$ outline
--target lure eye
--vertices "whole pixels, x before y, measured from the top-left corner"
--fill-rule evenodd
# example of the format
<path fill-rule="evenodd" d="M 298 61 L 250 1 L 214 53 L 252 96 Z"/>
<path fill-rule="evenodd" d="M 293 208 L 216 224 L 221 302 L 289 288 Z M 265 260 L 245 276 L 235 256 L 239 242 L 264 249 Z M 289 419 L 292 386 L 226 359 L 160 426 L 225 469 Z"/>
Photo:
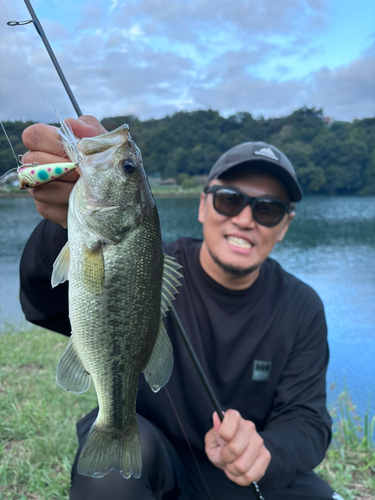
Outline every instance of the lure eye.
<path fill-rule="evenodd" d="M 123 160 L 121 164 L 121 168 L 123 169 L 124 173 L 129 174 L 133 173 L 136 167 L 136 163 L 131 159 L 125 159 L 127 160 Z"/>

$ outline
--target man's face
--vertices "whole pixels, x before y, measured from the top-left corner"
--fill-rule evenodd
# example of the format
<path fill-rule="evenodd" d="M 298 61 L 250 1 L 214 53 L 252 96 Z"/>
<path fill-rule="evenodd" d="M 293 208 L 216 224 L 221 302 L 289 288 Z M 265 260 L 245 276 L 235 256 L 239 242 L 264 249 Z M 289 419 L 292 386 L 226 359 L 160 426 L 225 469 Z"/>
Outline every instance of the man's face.
<path fill-rule="evenodd" d="M 246 205 L 238 215 L 231 217 L 220 214 L 213 208 L 213 193 L 207 194 L 202 193 L 200 202 L 198 219 L 203 225 L 204 241 L 201 248 L 200 259 L 203 268 L 213 279 L 227 288 L 236 289 L 246 288 L 254 282 L 259 274 L 259 268 L 271 251 L 276 243 L 282 241 L 295 214 L 286 214 L 278 225 L 270 228 L 259 224 L 254 221 L 250 205 Z M 274 176 L 257 170 L 245 170 L 236 173 L 234 177 L 213 180 L 210 185 L 226 185 L 235 187 L 251 197 L 268 196 L 279 199 L 286 202 L 290 201 L 284 185 Z"/>

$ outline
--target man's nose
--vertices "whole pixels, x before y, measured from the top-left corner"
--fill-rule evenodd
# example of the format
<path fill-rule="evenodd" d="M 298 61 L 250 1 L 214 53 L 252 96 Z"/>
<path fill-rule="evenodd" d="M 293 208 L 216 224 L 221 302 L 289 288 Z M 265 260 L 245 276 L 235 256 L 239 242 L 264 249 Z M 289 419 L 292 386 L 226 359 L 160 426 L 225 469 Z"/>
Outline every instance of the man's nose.
<path fill-rule="evenodd" d="M 232 217 L 232 222 L 237 225 L 243 227 L 254 227 L 256 223 L 253 218 L 252 209 L 250 204 L 247 204 L 241 211 L 240 213 L 235 216 Z"/>

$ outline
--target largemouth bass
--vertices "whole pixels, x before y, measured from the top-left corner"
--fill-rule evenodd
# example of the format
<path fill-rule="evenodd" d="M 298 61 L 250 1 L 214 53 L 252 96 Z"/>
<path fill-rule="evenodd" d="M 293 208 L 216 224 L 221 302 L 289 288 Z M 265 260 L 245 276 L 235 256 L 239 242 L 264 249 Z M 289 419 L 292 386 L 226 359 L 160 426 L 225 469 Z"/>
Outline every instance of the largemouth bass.
<path fill-rule="evenodd" d="M 113 131 L 94 138 L 84 138 L 77 144 L 71 132 L 61 119 L 60 135 L 71 162 L 79 163 L 82 173 L 70 196 L 68 219 L 68 241 L 55 262 L 52 277 L 52 287 L 69 279 L 69 313 L 72 329 L 70 341 L 57 367 L 57 384 L 75 394 L 87 391 L 92 378 L 97 394 L 100 412 L 91 429 L 78 463 L 78 474 L 101 478 L 114 468 L 126 478 L 141 476 L 142 466 L 139 431 L 136 418 L 135 408 L 139 377 L 142 372 L 152 390 L 156 392 L 167 383 L 172 370 L 173 360 L 172 347 L 162 321 L 174 297 L 181 275 L 178 271 L 179 265 L 170 257 L 163 255 L 160 227 L 157 209 L 144 169 L 140 151 L 130 137 L 128 126 L 124 125 Z"/>

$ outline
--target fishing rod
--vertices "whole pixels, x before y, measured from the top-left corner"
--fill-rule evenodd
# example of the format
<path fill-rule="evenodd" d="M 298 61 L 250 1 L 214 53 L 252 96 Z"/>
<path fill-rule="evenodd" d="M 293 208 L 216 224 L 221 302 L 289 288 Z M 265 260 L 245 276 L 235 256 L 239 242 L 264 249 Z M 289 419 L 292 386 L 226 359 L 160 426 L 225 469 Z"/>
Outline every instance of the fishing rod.
<path fill-rule="evenodd" d="M 217 398 L 197 356 L 186 332 L 172 304 L 169 311 L 169 312 L 176 328 L 182 339 L 190 357 L 197 372 L 204 388 L 221 422 L 224 420 L 223 412 Z M 264 499 L 256 482 L 254 481 L 248 486 L 253 492 L 257 500 L 264 500 Z"/>
<path fill-rule="evenodd" d="M 217 398 L 208 380 L 184 328 L 172 304 L 169 310 L 171 317 L 178 332 L 182 339 L 190 357 L 206 392 L 221 422 L 223 421 L 223 413 Z M 80 108 L 74 96 L 62 70 L 57 60 L 41 25 L 29 0 L 24 0 L 33 20 L 20 22 L 12 21 L 6 23 L 10 26 L 15 26 L 33 23 L 44 44 L 60 78 L 78 116 L 82 115 Z M 264 500 L 264 499 L 257 484 L 254 480 L 249 486 L 255 496 L 256 500 Z M 55 180 L 52 178 L 46 182 Z"/>

